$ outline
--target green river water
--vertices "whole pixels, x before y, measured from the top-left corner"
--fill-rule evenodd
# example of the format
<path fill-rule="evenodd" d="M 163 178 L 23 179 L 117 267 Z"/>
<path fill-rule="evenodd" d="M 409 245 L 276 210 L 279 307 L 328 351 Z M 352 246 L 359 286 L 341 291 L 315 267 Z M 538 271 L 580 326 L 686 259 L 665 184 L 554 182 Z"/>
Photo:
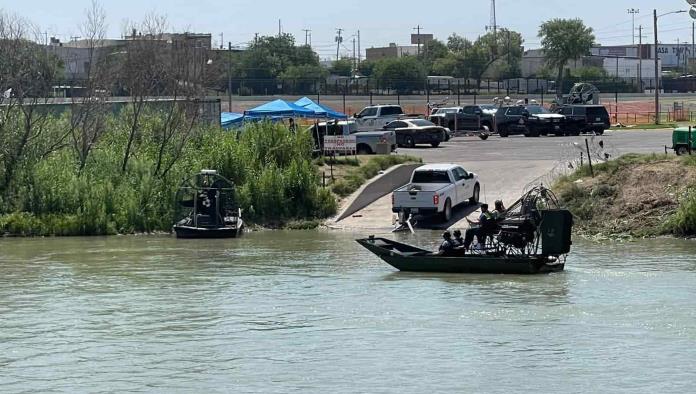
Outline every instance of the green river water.
<path fill-rule="evenodd" d="M 696 379 L 696 241 L 656 240 L 601 244 L 578 241 L 563 273 L 532 277 L 398 273 L 352 241 L 359 235 L 340 232 L 264 232 L 248 234 L 241 240 L 179 241 L 166 235 L 100 238 L 0 239 L 0 392 L 201 392 L 326 393 L 531 392 L 560 393 L 613 392 L 678 393 L 693 392 Z M 435 247 L 438 234 L 425 232 L 416 237 L 402 236 L 403 241 Z"/>

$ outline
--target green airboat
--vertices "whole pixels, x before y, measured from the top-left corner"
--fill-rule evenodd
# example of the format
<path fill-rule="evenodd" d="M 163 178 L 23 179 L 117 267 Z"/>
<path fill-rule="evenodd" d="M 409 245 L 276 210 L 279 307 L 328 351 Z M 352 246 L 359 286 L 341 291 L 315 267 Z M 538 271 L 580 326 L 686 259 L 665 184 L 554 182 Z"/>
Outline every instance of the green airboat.
<path fill-rule="evenodd" d="M 357 240 L 358 243 L 395 268 L 401 271 L 412 272 L 462 273 L 485 274 L 538 274 L 562 271 L 565 266 L 565 259 L 570 250 L 572 243 L 571 237 L 573 222 L 573 218 L 569 210 L 561 209 L 556 198 L 550 190 L 540 186 L 532 189 L 510 207 L 487 236 L 488 242 L 477 249 L 470 251 L 456 251 L 451 254 L 442 255 L 417 247 L 383 238 L 372 237 Z"/>

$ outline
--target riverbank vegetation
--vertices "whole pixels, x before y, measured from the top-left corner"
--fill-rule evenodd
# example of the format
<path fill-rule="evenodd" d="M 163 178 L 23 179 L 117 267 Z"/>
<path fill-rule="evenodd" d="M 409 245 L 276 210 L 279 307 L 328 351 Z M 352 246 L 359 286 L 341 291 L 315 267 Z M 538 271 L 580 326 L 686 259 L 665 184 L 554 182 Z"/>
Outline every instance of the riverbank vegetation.
<path fill-rule="evenodd" d="M 42 135 L 16 159 L 17 163 L 9 182 L 1 184 L 0 233 L 19 235 L 98 235 L 143 232 L 170 231 L 174 218 L 174 194 L 182 180 L 202 169 L 215 169 L 237 185 L 237 197 L 248 221 L 260 225 L 276 227 L 290 222 L 323 219 L 335 213 L 337 204 L 329 189 L 322 188 L 317 170 L 312 161 L 312 140 L 309 134 L 291 132 L 282 125 L 267 123 L 250 125 L 242 133 L 226 132 L 215 126 L 196 125 L 188 129 L 187 122 L 182 122 L 171 131 L 172 137 L 165 141 L 163 132 L 167 117 L 161 111 L 145 110 L 141 113 L 136 134 L 131 142 L 129 130 L 134 120 L 133 110 L 125 110 L 117 115 L 105 117 L 103 130 L 84 161 L 69 141 L 70 122 L 71 114 L 44 117 Z M 4 154 L 0 174 L 5 175 L 10 167 Z M 15 135 L 21 128 L 21 123 L 4 129 Z"/>
<path fill-rule="evenodd" d="M 594 166 L 595 178 L 591 177 L 590 168 L 586 165 L 571 175 L 558 180 L 554 188 L 563 204 L 571 210 L 576 218 L 576 228 L 581 234 L 588 235 L 651 237 L 668 235 L 682 237 L 696 236 L 696 157 L 679 158 L 662 155 L 644 155 L 630 154 L 613 161 Z"/>

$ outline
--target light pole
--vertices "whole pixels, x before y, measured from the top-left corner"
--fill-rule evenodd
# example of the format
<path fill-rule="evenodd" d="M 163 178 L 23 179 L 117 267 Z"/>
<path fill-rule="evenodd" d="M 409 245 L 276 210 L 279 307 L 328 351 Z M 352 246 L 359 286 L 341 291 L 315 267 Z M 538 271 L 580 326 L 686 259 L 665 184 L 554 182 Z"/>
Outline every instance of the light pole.
<path fill-rule="evenodd" d="M 632 15 L 632 40 L 633 40 L 632 44 L 635 45 L 635 15 L 640 13 L 640 10 L 638 9 L 631 8 L 627 10 L 628 13 Z"/>
<path fill-rule="evenodd" d="M 664 14 L 658 15 L 655 8 L 653 13 L 654 19 L 654 56 L 655 78 L 655 124 L 658 125 L 660 124 L 660 106 L 659 102 L 660 76 L 659 62 L 658 49 L 658 18 L 668 15 L 673 14 L 684 13 L 688 11 L 684 10 L 681 10 L 669 12 Z"/>

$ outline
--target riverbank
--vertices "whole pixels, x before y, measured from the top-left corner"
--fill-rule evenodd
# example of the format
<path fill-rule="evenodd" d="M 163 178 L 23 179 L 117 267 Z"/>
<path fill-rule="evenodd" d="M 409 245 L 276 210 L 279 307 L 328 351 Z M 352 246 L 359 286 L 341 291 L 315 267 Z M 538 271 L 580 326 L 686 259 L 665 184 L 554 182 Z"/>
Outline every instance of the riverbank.
<path fill-rule="evenodd" d="M 591 177 L 590 168 L 586 165 L 570 176 L 560 178 L 556 183 L 554 188 L 562 204 L 570 209 L 576 217 L 576 231 L 581 235 L 590 236 L 623 237 L 649 237 L 664 236 L 691 237 L 696 235 L 696 157 L 679 158 L 661 155 L 647 155 L 629 154 L 610 162 L 594 166 L 595 178 Z"/>

